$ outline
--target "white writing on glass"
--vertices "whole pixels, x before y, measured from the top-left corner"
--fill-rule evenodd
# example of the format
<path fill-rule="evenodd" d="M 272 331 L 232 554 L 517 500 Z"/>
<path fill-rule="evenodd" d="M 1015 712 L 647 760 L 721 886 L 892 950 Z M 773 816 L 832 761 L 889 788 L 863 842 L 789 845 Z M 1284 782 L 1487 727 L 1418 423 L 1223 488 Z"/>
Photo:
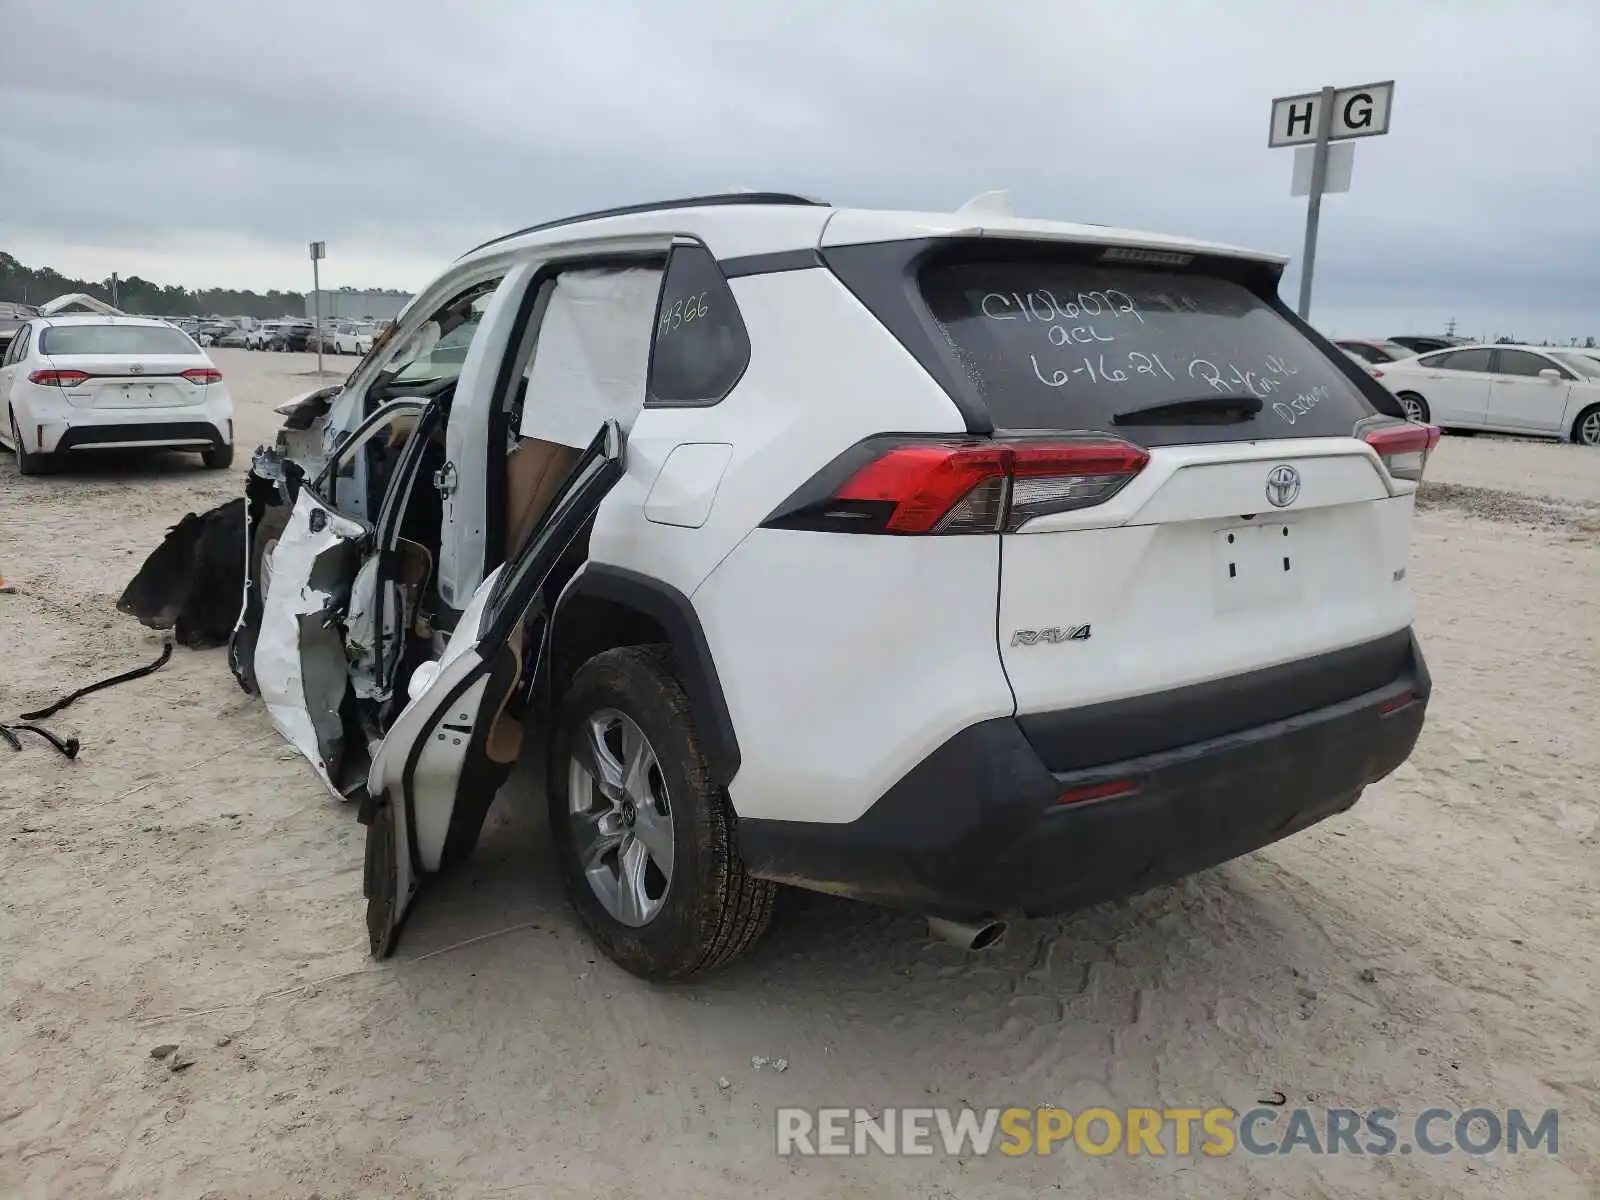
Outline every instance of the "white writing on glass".
<path fill-rule="evenodd" d="M 1076 298 L 1061 302 L 1050 289 L 1036 289 L 1026 293 L 1010 292 L 992 292 L 985 295 L 979 303 L 984 316 L 994 320 L 1019 320 L 1050 325 L 1063 321 L 1075 321 L 1085 316 L 1105 315 L 1111 317 L 1131 316 L 1142 325 L 1144 320 L 1131 296 L 1117 289 L 1108 289 L 1077 293 Z"/>
<path fill-rule="evenodd" d="M 676 300 L 671 306 L 662 309 L 658 325 L 658 340 L 689 323 L 706 317 L 709 313 L 709 308 L 706 302 L 706 291 Z"/>
<path fill-rule="evenodd" d="M 1299 415 L 1307 414 L 1330 395 L 1330 389 L 1325 385 L 1318 385 L 1287 400 L 1275 402 L 1272 406 L 1274 413 L 1291 425 L 1295 424 Z"/>

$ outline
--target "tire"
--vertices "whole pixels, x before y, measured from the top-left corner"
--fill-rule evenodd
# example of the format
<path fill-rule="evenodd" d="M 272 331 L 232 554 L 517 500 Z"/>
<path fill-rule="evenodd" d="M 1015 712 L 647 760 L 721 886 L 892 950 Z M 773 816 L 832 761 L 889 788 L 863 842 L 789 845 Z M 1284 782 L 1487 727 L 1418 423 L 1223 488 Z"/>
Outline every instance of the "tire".
<path fill-rule="evenodd" d="M 1430 409 L 1425 399 L 1418 393 L 1408 391 L 1397 394 L 1397 398 L 1410 420 L 1426 423 L 1430 420 Z"/>
<path fill-rule="evenodd" d="M 54 456 L 44 453 L 26 452 L 14 410 L 10 414 L 10 427 L 18 473 L 22 476 L 38 476 L 51 473 L 56 465 Z"/>
<path fill-rule="evenodd" d="M 226 469 L 232 465 L 234 458 L 234 449 L 232 443 L 221 446 L 215 446 L 202 451 L 202 461 L 205 468 L 215 470 Z"/>
<path fill-rule="evenodd" d="M 1593 405 L 1580 412 L 1574 423 L 1571 433 L 1573 443 L 1591 447 L 1600 447 L 1600 405 Z"/>
<path fill-rule="evenodd" d="M 549 765 L 548 797 L 553 843 L 566 892 L 587 929 L 606 956 L 636 976 L 658 981 L 683 979 L 727 963 L 752 947 L 771 921 L 776 885 L 748 876 L 738 853 L 734 814 L 724 793 L 714 784 L 669 649 L 661 645 L 611 649 L 590 659 L 578 672 L 562 700 Z M 630 720 L 658 767 L 642 774 L 650 786 L 641 795 L 656 797 L 651 827 L 671 829 L 671 870 L 660 896 L 624 915 L 639 917 L 650 902 L 658 906 L 642 920 L 623 920 L 603 902 L 580 857 L 579 835 L 603 828 L 572 813 L 575 788 L 581 805 L 615 816 L 620 832 L 617 851 L 591 857 L 590 864 L 621 879 L 621 849 L 630 847 L 631 829 L 645 827 L 644 804 L 616 811 L 593 779 L 598 774 L 588 735 L 592 721 Z M 647 867 L 640 868 L 641 891 L 648 892 Z M 574 758 L 587 766 L 588 775 L 574 769 Z"/>

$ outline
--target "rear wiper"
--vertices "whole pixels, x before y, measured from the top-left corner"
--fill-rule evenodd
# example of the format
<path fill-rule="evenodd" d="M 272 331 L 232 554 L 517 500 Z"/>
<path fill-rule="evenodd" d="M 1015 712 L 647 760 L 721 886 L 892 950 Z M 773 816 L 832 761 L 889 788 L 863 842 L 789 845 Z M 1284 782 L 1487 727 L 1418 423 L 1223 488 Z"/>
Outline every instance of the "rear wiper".
<path fill-rule="evenodd" d="M 1263 407 L 1262 399 L 1253 395 L 1213 395 L 1156 404 L 1117 413 L 1111 423 L 1121 425 L 1198 424 L 1221 424 L 1247 421 L 1259 414 Z"/>

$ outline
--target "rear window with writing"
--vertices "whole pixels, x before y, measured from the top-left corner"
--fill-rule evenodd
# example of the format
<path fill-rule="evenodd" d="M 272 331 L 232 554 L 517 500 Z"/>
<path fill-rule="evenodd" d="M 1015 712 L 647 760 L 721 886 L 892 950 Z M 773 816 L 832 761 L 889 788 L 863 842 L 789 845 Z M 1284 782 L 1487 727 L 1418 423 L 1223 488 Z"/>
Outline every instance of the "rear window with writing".
<path fill-rule="evenodd" d="M 923 297 L 988 407 L 997 428 L 1111 431 L 1146 445 L 1317 436 L 1350 436 L 1355 423 L 1375 411 L 1352 381 L 1313 344 L 1247 288 L 1225 279 L 1172 272 L 1011 260 L 930 266 L 921 275 Z M 1255 398 L 1261 407 L 1253 416 L 1222 406 L 1214 413 L 1189 405 L 1175 417 L 1118 424 L 1136 410 L 1210 398 Z"/>
<path fill-rule="evenodd" d="M 740 379 L 750 359 L 750 343 L 732 292 L 713 255 L 702 245 L 679 245 L 672 249 L 657 311 L 646 407 L 703 406 L 719 403 Z"/>

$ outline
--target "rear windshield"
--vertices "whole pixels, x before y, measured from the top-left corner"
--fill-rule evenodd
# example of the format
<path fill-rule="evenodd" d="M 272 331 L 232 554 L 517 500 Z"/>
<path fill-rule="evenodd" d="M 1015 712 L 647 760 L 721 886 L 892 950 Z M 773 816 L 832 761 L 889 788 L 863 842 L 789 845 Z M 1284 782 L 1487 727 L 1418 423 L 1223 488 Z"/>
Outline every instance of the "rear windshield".
<path fill-rule="evenodd" d="M 1354 424 L 1376 411 L 1341 369 L 1260 298 L 1238 283 L 1210 276 L 1084 264 L 1014 261 L 934 264 L 921 271 L 920 286 L 927 305 L 1001 429 L 1063 429 L 1113 432 L 1144 444 L 1351 435 Z M 1245 401 L 1213 411 L 1186 402 L 1223 399 Z M 1167 405 L 1181 406 L 1164 414 L 1129 415 Z"/>
<path fill-rule="evenodd" d="M 199 353 L 197 345 L 181 331 L 173 327 L 126 325 L 65 325 L 49 327 L 41 331 L 40 352 L 49 355 L 190 355 Z"/>

